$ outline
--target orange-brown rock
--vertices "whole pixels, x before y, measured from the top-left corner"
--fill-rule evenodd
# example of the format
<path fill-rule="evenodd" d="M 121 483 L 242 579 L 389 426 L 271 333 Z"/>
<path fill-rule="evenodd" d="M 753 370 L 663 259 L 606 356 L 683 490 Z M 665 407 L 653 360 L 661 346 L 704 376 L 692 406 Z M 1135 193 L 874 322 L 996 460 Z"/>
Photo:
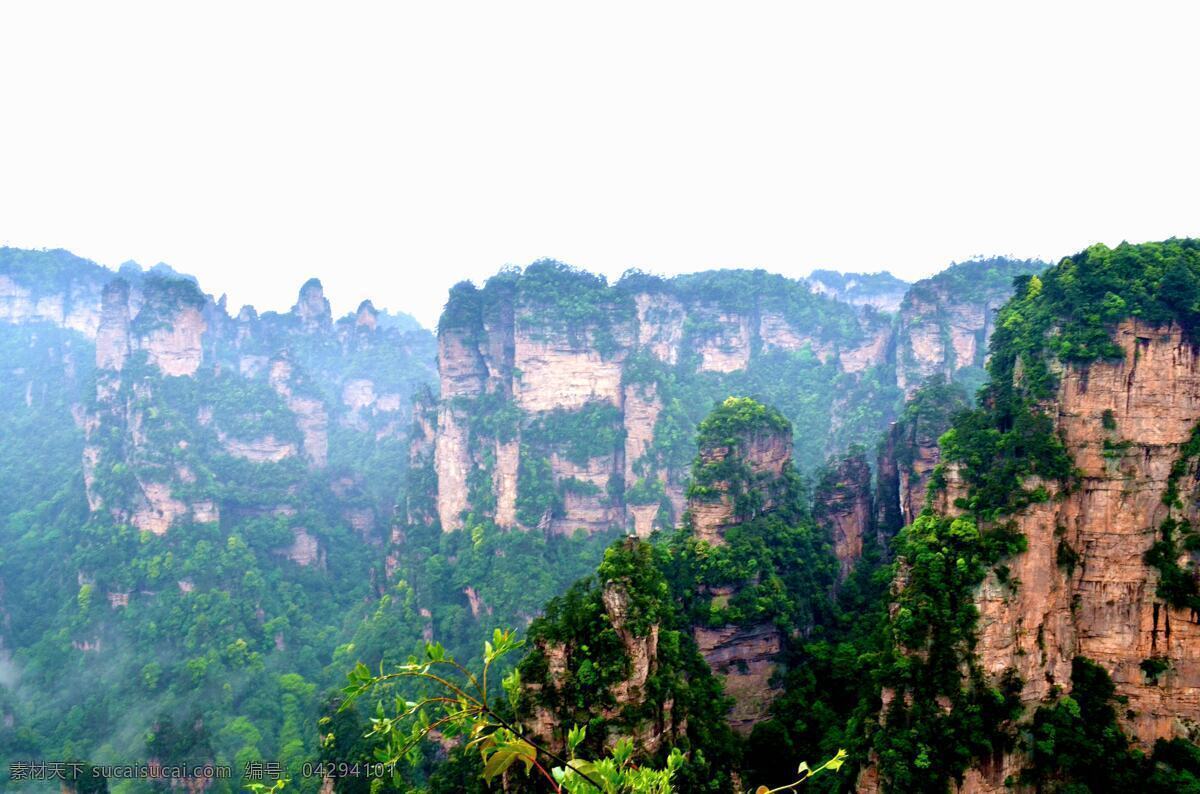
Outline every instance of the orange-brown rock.
<path fill-rule="evenodd" d="M 439 408 L 434 458 L 438 486 L 437 499 L 437 510 L 442 530 L 448 532 L 462 528 L 462 513 L 468 509 L 467 488 L 467 475 L 472 463 L 468 441 L 469 437 L 467 417 L 449 401 L 443 401 Z"/>
<path fill-rule="evenodd" d="M 673 365 L 677 363 L 680 347 L 683 341 L 684 307 L 677 299 L 668 295 L 640 293 L 634 297 L 637 314 L 637 340 L 639 345 L 660 361 Z"/>
<path fill-rule="evenodd" d="M 225 437 L 222 433 L 219 437 L 223 448 L 228 454 L 234 457 L 258 463 L 267 462 L 277 462 L 296 454 L 296 448 L 294 444 L 276 440 L 272 434 L 260 439 L 242 440 Z"/>
<path fill-rule="evenodd" d="M 324 567 L 324 554 L 321 550 L 318 540 L 304 529 L 298 527 L 293 530 L 293 543 L 280 551 L 281 554 L 299 565 L 307 567 L 315 563 Z"/>
<path fill-rule="evenodd" d="M 898 316 L 896 363 L 897 384 L 908 397 L 930 376 L 940 373 L 950 376 L 963 367 L 983 365 L 997 310 L 1005 303 L 1011 294 L 1009 286 L 984 290 L 984 294 L 963 300 L 935 277 L 915 286 L 904 298 Z"/>
<path fill-rule="evenodd" d="M 518 405 L 525 411 L 537 412 L 558 409 L 578 409 L 590 402 L 599 401 L 620 405 L 622 370 L 620 359 L 603 357 L 594 348 L 578 346 L 564 337 L 544 335 L 540 338 L 518 333 L 515 343 L 515 366 L 521 374 L 514 384 L 514 396 Z"/>
<path fill-rule="evenodd" d="M 748 467 L 753 485 L 762 493 L 762 511 L 768 511 L 775 506 L 776 490 L 774 486 L 790 464 L 792 456 L 792 445 L 790 434 L 786 432 L 759 432 L 740 439 L 732 452 L 728 447 L 720 446 L 701 449 L 699 453 L 700 465 L 710 465 L 722 461 L 731 454 L 741 459 Z M 724 544 L 724 528 L 749 516 L 735 516 L 734 500 L 728 491 L 729 483 L 721 483 L 716 486 L 717 494 L 690 498 L 686 508 L 695 537 L 714 545 Z"/>
<path fill-rule="evenodd" d="M 313 396 L 297 393 L 294 388 L 292 364 L 285 358 L 276 358 L 271 361 L 268 379 L 275 392 L 286 401 L 287 406 L 296 416 L 296 422 L 303 439 L 302 447 L 305 455 L 312 467 L 319 468 L 326 466 L 328 454 L 328 413 L 323 401 Z"/>
<path fill-rule="evenodd" d="M 495 466 L 493 478 L 494 493 L 496 498 L 495 520 L 499 527 L 510 528 L 517 526 L 516 509 L 520 445 L 516 438 L 503 442 L 497 440 L 495 444 Z"/>
<path fill-rule="evenodd" d="M 616 706 L 599 709 L 597 716 L 609 721 L 619 716 L 627 706 L 638 706 L 646 701 L 648 681 L 659 665 L 658 654 L 660 627 L 652 624 L 641 634 L 629 626 L 629 595 L 624 582 L 610 581 L 605 583 L 601 596 L 604 610 L 620 641 L 628 661 L 628 674 L 609 688 Z M 669 699 L 653 714 L 633 725 L 607 727 L 604 743 L 610 749 L 623 739 L 630 738 L 641 753 L 654 754 L 686 729 L 686 724 L 676 722 L 673 716 L 673 703 Z M 531 682 L 526 685 L 531 692 L 539 692 L 546 686 L 557 689 L 566 681 L 572 649 L 560 643 L 543 643 L 538 646 L 547 666 L 544 682 Z M 540 737 L 557 751 L 563 748 L 566 729 L 557 715 L 539 702 L 525 721 L 532 734 Z"/>
<path fill-rule="evenodd" d="M 634 483 L 638 475 L 634 466 L 642 457 L 653 441 L 653 432 L 662 408 L 661 401 L 658 396 L 656 383 L 647 384 L 629 384 L 624 387 L 623 393 L 625 440 L 624 456 L 625 460 L 625 481 L 628 487 Z"/>
<path fill-rule="evenodd" d="M 873 532 L 873 509 L 871 487 L 871 472 L 865 453 L 860 452 L 842 459 L 823 476 L 815 492 L 813 512 L 818 525 L 825 529 L 833 540 L 834 553 L 838 560 L 841 577 L 845 577 L 862 556 L 864 543 Z"/>
<path fill-rule="evenodd" d="M 756 724 L 766 717 L 771 704 L 781 691 L 770 682 L 777 670 L 777 658 L 782 649 L 782 633 L 771 623 L 763 623 L 750 626 L 726 626 L 718 628 L 697 627 L 693 633 L 700 652 L 714 672 L 723 679 L 725 693 L 736 701 L 728 716 L 730 726 L 739 733 L 748 734 Z"/>
<path fill-rule="evenodd" d="M 697 626 L 693 632 L 699 651 L 714 672 L 723 679 L 725 692 L 736 700 L 728 719 L 733 729 L 745 735 L 766 716 L 769 706 L 780 692 L 770 682 L 777 669 L 777 658 L 783 647 L 783 635 L 771 622 L 751 626 L 731 625 L 713 627 Z M 777 506 L 777 498 L 791 465 L 792 443 L 790 431 L 756 428 L 737 436 L 730 445 L 723 439 L 717 445 L 702 447 L 699 452 L 698 468 L 720 463 L 732 456 L 743 464 L 749 473 L 748 481 L 741 486 L 758 490 L 762 513 Z M 736 515 L 730 482 L 719 482 L 712 486 L 718 493 L 689 499 L 685 520 L 689 522 L 695 537 L 712 545 L 724 545 L 726 529 L 755 516 Z M 726 603 L 735 593 L 733 587 L 707 591 L 720 604 Z"/>
<path fill-rule="evenodd" d="M 550 468 L 556 483 L 570 483 L 564 490 L 562 515 L 550 518 L 549 529 L 556 534 L 571 535 L 581 528 L 589 534 L 624 525 L 624 512 L 620 505 L 613 502 L 607 492 L 609 479 L 620 469 L 618 451 L 610 455 L 593 457 L 579 464 L 558 453 L 552 453 L 550 457 Z"/>
<path fill-rule="evenodd" d="M 700 360 L 700 370 L 705 371 L 727 373 L 745 369 L 749 363 L 751 354 L 752 331 L 749 320 L 741 315 L 712 310 L 703 313 L 716 321 L 715 330 L 705 335 L 697 344 Z"/>
<path fill-rule="evenodd" d="M 1143 560 L 1169 510 L 1161 500 L 1172 468 L 1200 415 L 1200 353 L 1175 326 L 1155 328 L 1127 320 L 1117 328 L 1116 337 L 1124 359 L 1066 366 L 1052 410 L 1055 423 L 1082 476 L 1079 487 L 1066 495 L 1029 507 L 1016 516 L 1017 527 L 1028 539 L 1028 550 L 1006 561 L 1017 587 L 999 582 L 992 572 L 980 587 L 976 599 L 980 611 L 978 657 L 983 669 L 994 677 L 1013 667 L 1026 683 L 1021 694 L 1029 712 L 1054 695 L 1054 687 L 1070 688 L 1071 658 L 1081 654 L 1101 664 L 1113 678 L 1118 695 L 1129 700 L 1119 711 L 1124 727 L 1147 749 L 1156 739 L 1190 735 L 1200 716 L 1200 624 L 1193 613 L 1172 608 L 1156 595 L 1158 572 Z M 985 770 L 973 770 L 964 781 L 964 792 L 1003 792 L 1005 777 L 1020 766 L 1021 759 L 1009 756 Z M 1184 517 L 1197 521 L 1196 464 L 1192 460 L 1184 474 Z M 1152 683 L 1140 669 L 1142 661 L 1157 656 L 1169 662 L 1168 670 Z M 1073 568 L 1060 564 L 1057 553 L 1061 542 L 1079 556 Z"/>
<path fill-rule="evenodd" d="M 100 285 L 94 279 L 74 279 L 65 291 L 46 294 L 35 294 L 34 290 L 19 283 L 8 275 L 0 275 L 0 322 L 15 324 L 46 322 L 77 331 L 90 338 L 94 337 L 101 319 L 101 304 Z"/>

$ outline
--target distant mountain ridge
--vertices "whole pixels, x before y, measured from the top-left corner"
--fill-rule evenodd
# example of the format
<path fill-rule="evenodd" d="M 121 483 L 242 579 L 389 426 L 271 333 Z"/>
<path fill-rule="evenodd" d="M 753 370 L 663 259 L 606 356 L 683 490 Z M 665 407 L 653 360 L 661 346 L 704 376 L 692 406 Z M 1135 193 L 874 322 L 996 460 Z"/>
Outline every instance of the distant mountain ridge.
<path fill-rule="evenodd" d="M 901 282 L 887 274 L 837 276 L 826 272 L 819 282 L 793 280 L 761 271 L 711 271 L 666 279 L 633 272 L 610 286 L 605 279 L 550 260 L 500 273 L 480 288 L 465 282 L 454 287 L 439 325 L 440 390 L 436 426 L 422 426 L 414 437 L 412 457 L 438 484 L 437 505 L 420 504 L 411 515 L 449 530 L 463 527 L 469 513 L 503 527 L 548 528 L 562 534 L 620 527 L 644 536 L 655 528 L 672 528 L 681 516 L 695 428 L 714 403 L 733 393 L 753 396 L 779 408 L 796 427 L 796 464 L 810 472 L 855 443 L 872 444 L 886 429 L 904 398 L 935 373 L 976 386 L 981 380 L 994 312 L 1010 295 L 1012 277 L 1039 269 L 1040 262 L 993 259 L 966 263 L 905 288 L 893 316 L 877 309 L 872 300 L 891 303 Z M 505 416 L 503 426 L 478 421 L 486 415 Z M 857 306 L 834 297 L 833 293 L 857 295 Z"/>
<path fill-rule="evenodd" d="M 894 312 L 899 308 L 900 303 L 911 283 L 903 280 L 886 271 L 871 274 L 861 273 L 844 273 L 832 270 L 820 269 L 811 272 L 806 281 L 814 291 L 854 305 L 870 305 L 883 311 Z"/>

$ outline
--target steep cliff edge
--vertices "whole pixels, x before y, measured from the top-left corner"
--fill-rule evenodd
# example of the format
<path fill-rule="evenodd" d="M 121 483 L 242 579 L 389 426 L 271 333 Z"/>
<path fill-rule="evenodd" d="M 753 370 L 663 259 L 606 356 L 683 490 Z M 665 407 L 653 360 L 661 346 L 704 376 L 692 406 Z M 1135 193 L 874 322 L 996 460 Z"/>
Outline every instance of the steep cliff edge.
<path fill-rule="evenodd" d="M 1123 725 L 1148 749 L 1158 738 L 1200 738 L 1200 630 L 1193 607 L 1173 604 L 1159 593 L 1161 575 L 1145 556 L 1173 531 L 1162 527 L 1168 519 L 1194 523 L 1198 517 L 1196 462 L 1188 447 L 1200 418 L 1200 350 L 1174 325 L 1157 327 L 1126 320 L 1117 327 L 1114 340 L 1124 355 L 1118 360 L 1065 365 L 1052 409 L 1055 426 L 1078 470 L 1078 484 L 1060 497 L 1025 508 L 1014 516 L 1017 530 L 1027 538 L 1029 550 L 1008 561 L 1006 579 L 1021 582 L 1015 590 L 990 572 L 975 597 L 980 612 L 978 655 L 983 669 L 993 677 L 1013 668 L 1025 682 L 1021 701 L 1031 708 L 1053 697 L 1054 689 L 1070 682 L 1072 659 L 1082 655 L 1100 664 L 1114 680 L 1117 696 L 1128 699 Z M 967 778 L 980 791 L 1003 790 L 1003 778 L 1017 762 L 1008 758 L 991 775 Z M 1170 562 L 1191 568 L 1192 554 L 1179 548 Z M 1147 663 L 1161 664 L 1161 673 L 1148 675 Z M 1167 492 L 1179 491 L 1180 505 Z"/>
<path fill-rule="evenodd" d="M 456 530 L 470 521 L 565 534 L 623 529 L 642 536 L 677 525 L 684 509 L 694 429 L 713 405 L 732 393 L 752 394 L 778 407 L 797 429 L 792 446 L 797 468 L 809 473 L 856 442 L 870 446 L 893 417 L 900 398 L 937 373 L 978 383 L 995 308 L 1011 293 L 1011 275 L 1032 270 L 1040 263 L 986 260 L 955 265 L 946 273 L 912 286 L 901 303 L 897 291 L 904 283 L 881 276 L 833 278 L 831 273 L 802 283 L 757 271 L 720 271 L 663 279 L 632 272 L 615 284 L 550 260 L 500 273 L 480 288 L 465 282 L 454 287 L 439 326 L 440 401 L 431 475 L 437 482 L 439 523 L 444 531 Z M 894 317 L 877 310 L 876 304 L 897 310 Z"/>
<path fill-rule="evenodd" d="M 938 440 L 950 427 L 954 416 L 970 406 L 965 389 L 938 372 L 910 397 L 897 420 L 888 430 L 878 445 L 876 460 L 876 488 L 874 500 L 874 526 L 881 549 L 885 549 L 888 543 L 901 528 L 912 523 L 925 506 L 929 485 L 941 458 Z"/>
<path fill-rule="evenodd" d="M 891 753 L 909 736 L 926 733 L 940 720 L 962 719 L 972 704 L 998 698 L 971 740 L 957 734 L 958 752 L 975 755 L 968 768 L 931 749 L 925 766 L 959 779 L 962 792 L 994 792 L 1064 781 L 1136 779 L 1141 756 L 1127 755 L 1122 741 L 1095 755 L 1068 732 L 1126 734 L 1162 767 L 1171 763 L 1158 740 L 1196 742 L 1200 735 L 1200 637 L 1193 527 L 1198 518 L 1197 457 L 1200 449 L 1200 354 L 1194 337 L 1200 246 L 1194 241 L 1089 249 L 1025 283 L 1000 314 L 983 406 L 958 418 L 942 442 L 943 464 L 935 470 L 933 507 L 903 532 L 891 624 L 906 666 L 929 674 L 885 677 L 884 722 L 876 742 L 885 784 L 900 788 L 912 770 Z M 949 580 L 968 608 L 949 621 L 943 613 L 918 630 L 918 608 Z M 1066 693 L 1094 711 L 1096 698 L 1119 697 L 1112 727 L 1072 725 Z M 928 553 L 938 546 L 958 557 L 958 571 L 936 586 L 930 576 L 942 564 Z M 920 698 L 938 702 L 942 713 L 921 713 Z M 859 781 L 864 790 L 880 784 L 872 770 Z"/>
<path fill-rule="evenodd" d="M 844 579 L 862 557 L 865 545 L 875 540 L 875 511 L 871 486 L 872 482 L 871 470 L 865 453 L 860 451 L 841 459 L 823 475 L 815 490 L 813 512 L 815 521 L 827 531 L 832 539 L 834 552 L 839 564 L 839 576 Z"/>
<path fill-rule="evenodd" d="M 610 286 L 604 279 L 552 262 L 538 262 L 521 271 L 504 271 L 480 289 L 466 283 L 455 286 L 439 326 L 440 403 L 434 462 L 438 485 L 438 515 L 443 530 L 462 528 L 467 512 L 505 528 L 541 528 L 563 534 L 625 528 L 642 536 L 676 526 L 682 512 L 694 429 L 714 403 L 737 391 L 781 396 L 795 421 L 807 430 L 794 443 L 810 468 L 846 439 L 863 435 L 890 411 L 891 392 L 877 393 L 874 384 L 890 382 L 891 319 L 870 307 L 858 308 L 812 293 L 807 285 L 757 271 L 706 273 L 666 280 L 635 273 Z M 807 382 L 824 397 L 800 400 L 784 391 L 786 382 Z M 853 422 L 843 417 L 855 403 Z"/>
<path fill-rule="evenodd" d="M 729 398 L 706 418 L 698 430 L 698 451 L 683 528 L 697 541 L 707 547 L 728 547 L 730 533 L 737 542 L 759 517 L 770 513 L 794 496 L 794 474 L 791 464 L 791 425 L 778 412 L 747 398 Z M 751 589 L 762 584 L 758 575 L 750 577 L 749 581 L 713 565 L 714 570 L 700 577 L 698 599 L 711 599 L 708 619 L 692 630 L 698 649 L 710 668 L 722 679 L 724 690 L 735 701 L 727 719 L 734 730 L 745 735 L 764 718 L 780 691 L 775 680 L 785 640 L 782 630 L 769 616 L 756 620 L 729 607 L 744 600 Z M 724 623 L 722 615 L 735 618 Z"/>
<path fill-rule="evenodd" d="M 997 258 L 955 264 L 933 277 L 916 283 L 905 294 L 898 313 L 896 368 L 897 384 L 907 398 L 930 376 L 940 373 L 947 377 L 965 381 L 970 392 L 982 382 L 988 341 L 995 327 L 995 312 L 1012 296 L 1012 278 L 1042 271 L 1048 263 L 1035 260 L 1013 260 Z"/>

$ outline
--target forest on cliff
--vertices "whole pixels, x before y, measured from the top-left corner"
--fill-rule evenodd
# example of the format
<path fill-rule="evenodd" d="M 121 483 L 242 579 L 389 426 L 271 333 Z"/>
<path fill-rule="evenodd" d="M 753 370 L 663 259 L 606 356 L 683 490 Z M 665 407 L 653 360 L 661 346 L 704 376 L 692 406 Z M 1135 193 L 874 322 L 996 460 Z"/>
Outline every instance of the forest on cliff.
<path fill-rule="evenodd" d="M 452 289 L 436 333 L 370 305 L 335 320 L 318 281 L 305 282 L 290 313 L 230 311 L 192 279 L 164 267 L 110 271 L 61 251 L 0 250 L 0 758 L 81 762 L 229 765 L 232 779 L 206 781 L 206 791 L 241 790 L 248 765 L 270 760 L 291 791 L 589 790 L 585 776 L 611 774 L 623 790 L 734 791 L 787 786 L 832 758 L 804 787 L 825 790 L 1200 790 L 1192 655 L 1200 598 L 1194 566 L 1200 427 L 1196 332 L 1200 308 L 1200 242 L 1172 241 L 1085 250 L 1056 264 L 988 258 L 959 263 L 922 282 L 817 271 L 807 282 L 749 269 L 663 278 L 632 270 L 617 282 L 544 260 Z M 452 662 L 484 676 L 475 723 L 437 722 L 458 699 L 425 702 L 420 676 L 376 677 Z M 165 790 L 166 781 L 108 781 L 109 791 Z M 369 780 L 361 770 L 387 761 L 386 774 Z"/>

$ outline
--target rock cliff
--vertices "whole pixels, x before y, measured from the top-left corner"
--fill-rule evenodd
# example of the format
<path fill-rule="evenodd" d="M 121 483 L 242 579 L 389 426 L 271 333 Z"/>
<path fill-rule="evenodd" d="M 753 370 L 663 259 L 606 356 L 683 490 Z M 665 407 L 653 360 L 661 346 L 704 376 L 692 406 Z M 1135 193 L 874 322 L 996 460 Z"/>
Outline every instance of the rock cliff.
<path fill-rule="evenodd" d="M 886 550 L 887 543 L 902 527 L 912 523 L 925 505 L 931 477 L 940 460 L 938 438 L 950 428 L 953 415 L 969 405 L 965 390 L 938 372 L 910 397 L 896 422 L 891 425 L 878 446 L 876 469 L 876 491 L 874 501 L 874 525 L 880 548 Z"/>
<path fill-rule="evenodd" d="M 1013 277 L 1041 271 L 1047 263 L 1034 260 L 991 259 L 953 265 L 935 276 L 916 283 L 905 294 L 898 310 L 896 368 L 897 385 L 908 398 L 931 376 L 940 373 L 948 378 L 963 379 L 971 388 L 981 383 L 989 339 L 994 329 L 995 313 L 1011 296 Z"/>
<path fill-rule="evenodd" d="M 813 518 L 832 537 L 834 553 L 839 562 L 839 575 L 844 578 L 863 555 L 864 544 L 873 540 L 875 514 L 873 501 L 871 469 L 865 453 L 858 452 L 843 458 L 827 471 L 818 484 L 814 496 Z"/>
<path fill-rule="evenodd" d="M 355 313 L 334 323 L 319 281 L 306 282 L 291 313 L 258 315 L 250 306 L 230 318 L 223 303 L 202 293 L 195 281 L 160 265 L 148 272 L 130 264 L 118 274 L 62 252 L 27 252 L 0 250 L 0 322 L 10 327 L 56 326 L 95 347 L 96 392 L 79 396 L 73 416 L 85 435 L 81 459 L 88 502 L 94 514 L 160 535 L 184 521 L 211 523 L 220 519 L 222 497 L 213 489 L 214 472 L 226 466 L 213 453 L 258 465 L 283 465 L 296 456 L 321 471 L 344 449 L 372 448 L 406 440 L 410 417 L 410 395 L 431 378 L 433 337 L 377 310 L 366 300 Z M 402 455 L 386 468 L 396 489 L 408 466 Z"/>
<path fill-rule="evenodd" d="M 585 590 L 576 589 L 572 598 L 555 600 L 529 630 L 533 651 L 520 666 L 525 686 L 518 710 L 529 731 L 555 750 L 563 749 L 567 731 L 575 724 L 589 724 L 588 735 L 592 743 L 609 751 L 621 739 L 631 738 L 638 752 L 649 756 L 677 742 L 688 730 L 687 718 L 676 713 L 675 689 L 683 684 L 678 632 L 664 626 L 672 609 L 661 574 L 654 569 L 649 546 L 630 537 L 609 550 L 598 573 L 598 581 Z M 576 611 L 581 604 L 588 604 L 586 612 Z"/>
<path fill-rule="evenodd" d="M 1004 307 L 979 408 L 958 415 L 944 435 L 925 512 L 902 534 L 889 623 L 897 655 L 885 673 L 883 728 L 874 735 L 875 761 L 858 780 L 861 790 L 900 785 L 931 768 L 958 780 L 961 792 L 1039 791 L 1048 782 L 1097 784 L 1090 762 L 1134 768 L 1154 752 L 1145 769 L 1169 770 L 1176 762 L 1162 752 L 1188 749 L 1200 736 L 1200 643 L 1195 522 L 1200 516 L 1200 349 L 1194 338 L 1197 241 L 1173 240 L 1136 246 L 1092 247 L 1036 277 L 1020 280 L 1018 294 Z M 908 764 L 896 752 L 950 713 L 952 722 L 987 701 L 994 710 L 967 733 L 950 734 L 945 748 L 927 752 L 923 764 Z M 911 438 L 917 449 L 944 423 L 929 415 L 933 385 L 918 393 L 904 418 L 919 421 Z M 1071 727 L 1081 708 L 1091 716 L 1085 727 Z M 1101 734 L 1117 737 L 1098 759 Z M 1141 752 L 1126 756 L 1123 732 Z M 928 606 L 948 597 L 949 610 L 929 610 Z M 905 434 L 893 433 L 889 446 L 895 448 Z"/>
<path fill-rule="evenodd" d="M 705 273 L 665 280 L 634 273 L 614 285 L 551 261 L 503 272 L 479 288 L 467 283 L 455 286 L 439 327 L 440 397 L 431 478 L 437 481 L 437 516 L 443 531 L 459 529 L 468 512 L 506 528 L 541 528 L 563 534 L 621 528 L 642 536 L 677 524 L 683 510 L 691 455 L 690 433 L 713 403 L 732 393 L 755 393 L 781 406 L 799 430 L 794 443 L 798 469 L 810 471 L 852 443 L 872 443 L 893 416 L 896 395 L 913 392 L 929 376 L 944 372 L 976 384 L 995 308 L 1009 295 L 1011 276 L 1040 264 L 992 260 L 955 266 L 950 273 L 913 286 L 901 303 L 896 280 L 860 279 L 795 282 L 756 271 Z M 568 465 L 564 448 L 579 441 L 571 433 L 597 430 L 587 456 Z M 785 393 L 785 384 L 805 383 L 803 401 Z M 604 407 L 605 427 L 588 425 Z M 919 475 L 905 490 L 915 492 L 924 486 Z M 880 313 L 876 306 L 897 310 L 894 317 Z"/>
<path fill-rule="evenodd" d="M 1014 668 L 1025 683 L 1020 697 L 1030 710 L 1052 698 L 1055 687 L 1069 687 L 1072 658 L 1082 654 L 1105 667 L 1128 706 L 1121 719 L 1132 736 L 1148 749 L 1158 738 L 1196 738 L 1200 715 L 1200 628 L 1194 610 L 1174 608 L 1156 593 L 1160 573 L 1144 559 L 1158 538 L 1160 524 L 1171 515 L 1194 522 L 1200 517 L 1196 460 L 1183 452 L 1200 417 L 1200 352 L 1176 326 L 1152 327 L 1133 320 L 1119 325 L 1115 337 L 1124 358 L 1065 367 L 1053 408 L 1055 425 L 1081 474 L 1078 487 L 1051 500 L 1030 506 L 1015 516 L 1017 527 L 1027 538 L 1028 550 L 1007 562 L 1017 589 L 989 574 L 976 595 L 980 613 L 978 657 L 983 668 L 994 677 Z M 1020 766 L 1022 759 L 1010 756 L 984 770 L 970 770 L 963 790 L 985 792 L 1004 791 L 1003 779 Z M 1183 508 L 1175 511 L 1163 499 L 1178 466 Z M 1165 662 L 1165 673 L 1151 677 L 1142 665 L 1153 658 Z"/>
<path fill-rule="evenodd" d="M 791 461 L 791 427 L 774 411 L 745 398 L 730 398 L 700 426 L 700 444 L 684 524 L 695 539 L 711 547 L 723 547 L 729 530 L 772 511 L 790 493 Z M 734 730 L 745 735 L 767 715 L 770 705 L 780 693 L 775 678 L 785 641 L 780 628 L 770 620 L 742 620 L 734 623 L 699 625 L 692 632 L 702 658 L 723 682 L 725 692 L 735 700 L 727 720 Z M 727 606 L 749 582 L 733 583 L 702 584 L 700 598 L 708 598 L 717 609 Z"/>

